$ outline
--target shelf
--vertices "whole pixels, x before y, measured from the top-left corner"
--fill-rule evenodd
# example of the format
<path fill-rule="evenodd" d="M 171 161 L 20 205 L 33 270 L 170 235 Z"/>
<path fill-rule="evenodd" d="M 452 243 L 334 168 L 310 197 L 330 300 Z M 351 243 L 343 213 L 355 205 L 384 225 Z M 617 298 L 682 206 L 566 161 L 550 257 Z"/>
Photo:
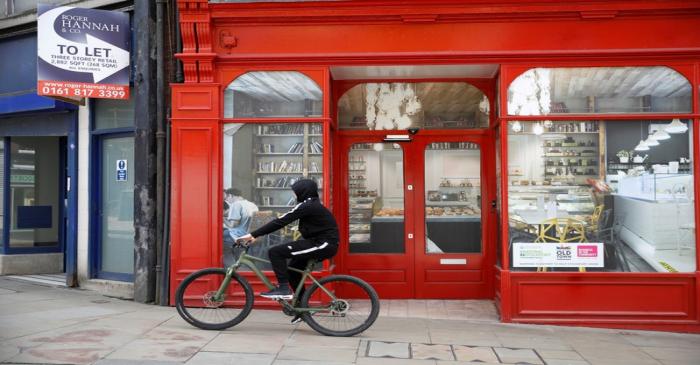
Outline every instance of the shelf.
<path fill-rule="evenodd" d="M 470 204 L 470 202 L 462 201 L 426 201 L 425 204 L 427 206 L 466 206 Z"/>
<path fill-rule="evenodd" d="M 599 130 L 594 132 L 544 132 L 538 135 L 544 136 L 547 135 L 568 134 L 599 134 Z M 533 135 L 537 135 L 536 133 L 530 132 L 519 132 L 517 133 L 512 133 L 510 134 L 516 135 L 520 134 Z"/>
<path fill-rule="evenodd" d="M 257 137 L 302 137 L 304 136 L 303 132 L 302 134 L 256 134 Z M 312 137 L 320 137 L 323 135 L 321 134 L 307 134 L 307 136 Z"/>
<path fill-rule="evenodd" d="M 596 149 L 599 147 L 597 146 L 542 146 L 542 148 L 587 148 Z"/>
<path fill-rule="evenodd" d="M 257 207 L 262 208 L 271 208 L 275 209 L 284 208 L 292 208 L 295 206 L 293 205 L 260 205 Z"/>
<path fill-rule="evenodd" d="M 303 172 L 277 172 L 261 171 L 257 171 L 254 173 L 259 174 L 264 174 L 283 175 L 302 175 L 305 173 Z M 307 174 L 321 175 L 323 173 L 321 172 L 307 172 Z"/>
<path fill-rule="evenodd" d="M 261 156 L 286 156 L 290 155 L 297 156 L 304 156 L 304 153 L 281 153 L 283 152 L 275 153 L 259 153 L 259 152 L 255 154 Z M 324 154 L 320 153 L 307 153 L 307 155 L 314 156 L 321 156 Z"/>

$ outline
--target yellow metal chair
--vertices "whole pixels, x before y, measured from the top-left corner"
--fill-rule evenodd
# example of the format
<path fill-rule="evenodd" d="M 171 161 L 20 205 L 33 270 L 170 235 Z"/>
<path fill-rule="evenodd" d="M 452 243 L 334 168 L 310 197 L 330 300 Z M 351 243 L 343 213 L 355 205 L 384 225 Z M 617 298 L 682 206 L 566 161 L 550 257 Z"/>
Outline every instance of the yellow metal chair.
<path fill-rule="evenodd" d="M 582 221 L 570 218 L 553 218 L 547 220 L 540 224 L 538 236 L 534 242 L 543 243 L 561 243 L 582 242 L 586 242 L 585 225 Z M 536 271 L 547 271 L 547 267 L 538 267 Z M 580 267 L 579 272 L 585 272 L 585 267 Z"/>

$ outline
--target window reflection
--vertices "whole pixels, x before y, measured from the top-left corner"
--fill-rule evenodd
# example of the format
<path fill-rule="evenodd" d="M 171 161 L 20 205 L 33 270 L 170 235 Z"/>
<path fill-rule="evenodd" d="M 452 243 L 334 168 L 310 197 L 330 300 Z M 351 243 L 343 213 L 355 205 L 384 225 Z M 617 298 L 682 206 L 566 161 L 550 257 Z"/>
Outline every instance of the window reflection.
<path fill-rule="evenodd" d="M 530 69 L 515 79 L 508 88 L 508 115 L 540 115 L 578 113 L 636 113 L 659 112 L 682 113 L 691 112 L 691 86 L 687 79 L 670 67 L 604 67 L 540 68 Z"/>
<path fill-rule="evenodd" d="M 348 162 L 349 214 L 349 231 L 350 253 L 401 253 L 405 252 L 404 243 L 404 202 L 403 179 L 403 152 L 400 145 L 388 143 L 362 143 L 353 145 L 349 153 Z"/>
<path fill-rule="evenodd" d="M 341 129 L 397 130 L 404 130 L 411 127 L 430 129 L 469 128 L 484 128 L 488 126 L 489 102 L 485 95 L 477 88 L 466 83 L 456 82 L 424 82 L 420 83 L 367 83 L 354 86 L 341 97 L 338 104 L 339 111 L 338 116 Z"/>
<path fill-rule="evenodd" d="M 277 117 L 320 117 L 322 113 L 322 91 L 314 81 L 300 72 L 288 71 L 260 71 L 246 73 L 232 82 L 224 91 L 224 118 Z"/>

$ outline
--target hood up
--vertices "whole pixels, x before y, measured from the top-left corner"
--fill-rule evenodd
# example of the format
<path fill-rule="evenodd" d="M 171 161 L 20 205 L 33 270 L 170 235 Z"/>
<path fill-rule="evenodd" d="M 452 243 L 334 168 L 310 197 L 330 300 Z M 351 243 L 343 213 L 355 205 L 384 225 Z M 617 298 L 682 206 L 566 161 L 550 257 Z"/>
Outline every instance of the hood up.
<path fill-rule="evenodd" d="M 303 179 L 294 183 L 291 187 L 295 194 L 297 198 L 297 202 L 302 202 L 308 198 L 314 197 L 318 198 L 318 188 L 316 182 L 312 180 L 308 179 Z"/>

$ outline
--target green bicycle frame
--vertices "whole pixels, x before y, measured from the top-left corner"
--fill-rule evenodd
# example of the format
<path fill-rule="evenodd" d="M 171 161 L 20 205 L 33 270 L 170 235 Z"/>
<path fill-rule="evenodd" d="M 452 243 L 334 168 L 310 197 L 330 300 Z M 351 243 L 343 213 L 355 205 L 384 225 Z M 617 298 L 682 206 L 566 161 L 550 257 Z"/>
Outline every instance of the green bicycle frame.
<path fill-rule="evenodd" d="M 214 296 L 215 301 L 222 299 L 226 289 L 230 283 L 232 275 L 243 265 L 249 268 L 265 285 L 270 290 L 276 288 L 262 271 L 257 267 L 256 262 L 265 263 L 269 263 L 271 261 L 254 256 L 248 255 L 247 250 L 240 255 L 236 262 L 227 268 L 226 274 L 220 287 Z M 301 273 L 302 277 L 295 291 L 291 304 L 282 300 L 279 301 L 282 305 L 297 312 L 316 312 L 327 308 L 307 308 L 295 307 L 299 299 L 299 295 L 306 280 L 308 278 L 322 290 L 334 301 L 337 299 L 333 293 L 319 283 L 317 279 L 311 274 L 312 266 L 308 265 L 306 270 L 300 270 L 289 266 L 288 270 Z"/>

